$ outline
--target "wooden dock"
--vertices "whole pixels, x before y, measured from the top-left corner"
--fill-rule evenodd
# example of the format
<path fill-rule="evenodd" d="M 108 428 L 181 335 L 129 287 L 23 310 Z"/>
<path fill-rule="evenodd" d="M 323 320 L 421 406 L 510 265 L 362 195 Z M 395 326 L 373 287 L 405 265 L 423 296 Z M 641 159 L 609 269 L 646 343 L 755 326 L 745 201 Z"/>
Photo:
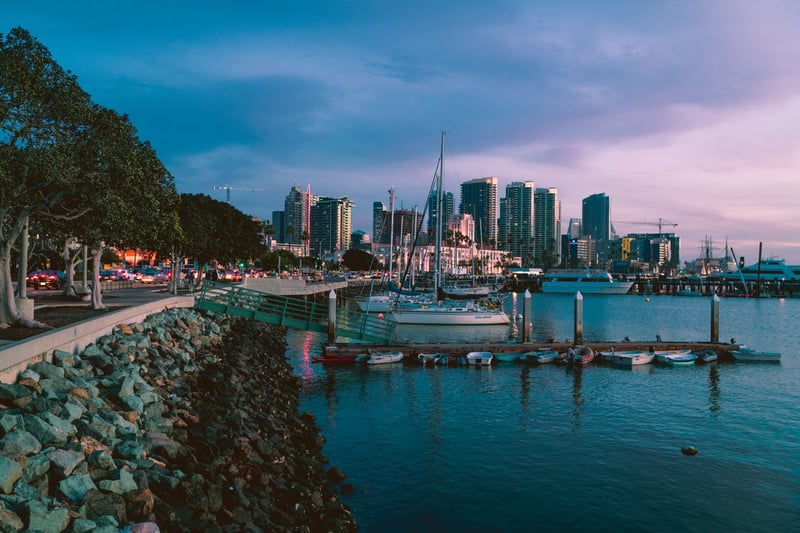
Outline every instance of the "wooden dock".
<path fill-rule="evenodd" d="M 534 342 L 458 343 L 409 343 L 390 346 L 375 344 L 342 344 L 324 345 L 323 350 L 323 357 L 344 357 L 371 352 L 375 353 L 379 352 L 402 351 L 405 355 L 406 360 L 416 360 L 419 353 L 441 353 L 459 357 L 471 351 L 488 351 L 494 354 L 502 353 L 534 351 L 543 349 L 556 351 L 562 353 L 575 346 L 574 343 L 566 342 Z M 587 341 L 582 344 L 590 347 L 596 352 L 609 351 L 613 346 L 615 350 L 648 350 L 653 349 L 657 351 L 668 350 L 688 349 L 696 353 L 708 349 L 715 351 L 721 360 L 732 360 L 729 351 L 739 349 L 739 344 L 712 342 L 676 342 L 665 341 L 657 342 L 635 341 L 627 342 Z"/>

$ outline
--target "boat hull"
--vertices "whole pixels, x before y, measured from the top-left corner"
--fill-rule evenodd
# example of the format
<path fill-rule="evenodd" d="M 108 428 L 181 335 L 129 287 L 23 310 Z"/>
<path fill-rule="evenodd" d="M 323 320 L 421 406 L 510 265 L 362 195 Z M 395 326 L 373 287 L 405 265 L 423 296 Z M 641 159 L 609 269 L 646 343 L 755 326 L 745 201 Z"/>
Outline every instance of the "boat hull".
<path fill-rule="evenodd" d="M 400 324 L 437 325 L 466 326 L 495 325 L 510 325 L 510 318 L 504 312 L 496 310 L 472 310 L 461 308 L 435 307 L 421 307 L 416 309 L 400 310 L 396 309 L 389 314 L 389 318 Z"/>
<path fill-rule="evenodd" d="M 541 287 L 542 293 L 573 294 L 577 292 L 584 294 L 611 295 L 623 295 L 628 293 L 634 282 L 620 282 L 608 283 L 586 282 L 574 282 L 544 281 Z"/>
<path fill-rule="evenodd" d="M 465 358 L 468 365 L 485 366 L 491 365 L 494 358 L 492 352 L 478 351 L 476 352 L 470 352 L 466 354 Z"/>
<path fill-rule="evenodd" d="M 371 365 L 387 364 L 392 363 L 402 362 L 405 355 L 401 352 L 385 352 L 387 353 L 370 354 L 370 357 L 366 360 L 366 364 Z"/>
<path fill-rule="evenodd" d="M 777 352 L 771 352 L 757 351 L 749 349 L 741 349 L 739 350 L 731 350 L 730 353 L 733 358 L 738 362 L 780 362 L 781 354 Z"/>

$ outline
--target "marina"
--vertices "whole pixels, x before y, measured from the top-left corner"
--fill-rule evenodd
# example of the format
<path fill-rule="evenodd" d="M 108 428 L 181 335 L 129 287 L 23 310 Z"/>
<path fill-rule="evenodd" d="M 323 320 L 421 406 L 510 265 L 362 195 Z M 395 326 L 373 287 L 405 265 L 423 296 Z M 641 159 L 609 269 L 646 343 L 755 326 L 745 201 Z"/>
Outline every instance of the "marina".
<path fill-rule="evenodd" d="M 412 360 L 393 365 L 319 365 L 309 358 L 323 354 L 324 335 L 290 331 L 287 357 L 303 383 L 301 407 L 315 416 L 326 438 L 325 455 L 347 473 L 352 492 L 342 497 L 358 518 L 362 531 L 616 531 L 643 530 L 655 532 L 702 531 L 719 528 L 740 531 L 783 531 L 800 520 L 800 446 L 795 437 L 800 431 L 800 421 L 793 415 L 800 406 L 794 391 L 800 376 L 794 327 L 800 319 L 800 301 L 796 299 L 730 299 L 720 301 L 720 338 L 783 354 L 780 364 L 739 363 L 727 358 L 689 366 L 649 364 L 625 368 L 596 361 L 586 366 L 508 363 L 479 366 L 424 365 Z M 625 296 L 587 298 L 584 303 L 584 343 L 602 348 L 597 339 L 617 340 L 615 350 L 622 350 L 625 336 L 631 338 L 631 347 L 647 348 L 661 336 L 660 350 L 672 347 L 669 339 L 695 339 L 699 349 L 709 336 L 709 299 Z M 532 346 L 548 346 L 551 338 L 563 340 L 573 335 L 573 298 L 565 295 L 533 294 Z M 586 503 L 579 512 L 555 503 L 569 501 L 578 492 Z M 520 299 L 506 301 L 510 317 L 521 311 Z M 393 494 L 391 507 L 384 505 L 387 494 Z M 511 343 L 508 351 L 523 351 Z M 485 344 L 469 348 L 481 352 Z"/>

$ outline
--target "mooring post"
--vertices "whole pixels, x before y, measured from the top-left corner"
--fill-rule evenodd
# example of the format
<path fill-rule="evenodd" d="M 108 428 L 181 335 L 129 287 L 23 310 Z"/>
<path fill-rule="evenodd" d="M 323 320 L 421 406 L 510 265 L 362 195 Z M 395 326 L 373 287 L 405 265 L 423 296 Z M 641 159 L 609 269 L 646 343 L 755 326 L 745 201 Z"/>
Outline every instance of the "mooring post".
<path fill-rule="evenodd" d="M 711 313 L 711 329 L 710 342 L 715 343 L 719 343 L 719 311 L 720 301 L 719 296 L 715 293 L 712 298 Z"/>
<path fill-rule="evenodd" d="M 579 345 L 583 344 L 583 298 L 581 293 L 579 290 L 576 294 L 574 304 L 574 344 Z"/>
<path fill-rule="evenodd" d="M 529 342 L 531 339 L 532 301 L 531 292 L 526 288 L 524 295 L 523 313 L 522 342 Z"/>
<path fill-rule="evenodd" d="M 328 304 L 329 302 L 328 317 L 328 344 L 331 345 L 335 343 L 336 335 L 336 293 L 332 288 L 329 293 Z"/>

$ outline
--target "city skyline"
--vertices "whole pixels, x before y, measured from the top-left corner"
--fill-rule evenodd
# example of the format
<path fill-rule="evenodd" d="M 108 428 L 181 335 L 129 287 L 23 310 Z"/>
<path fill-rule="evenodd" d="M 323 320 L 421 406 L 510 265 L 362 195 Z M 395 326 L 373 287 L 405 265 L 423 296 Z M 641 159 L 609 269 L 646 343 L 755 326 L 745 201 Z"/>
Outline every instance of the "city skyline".
<path fill-rule="evenodd" d="M 501 1 L 484 5 L 459 2 L 338 4 L 311 1 L 296 5 L 269 1 L 245 7 L 194 2 L 191 9 L 145 0 L 136 4 L 66 3 L 53 1 L 5 5 L 2 34 L 19 25 L 28 30 L 99 104 L 128 115 L 142 139 L 150 142 L 183 193 L 202 193 L 231 204 L 246 213 L 268 221 L 293 185 L 323 196 L 347 196 L 354 203 L 352 228 L 371 232 L 372 202 L 387 201 L 390 186 L 397 190 L 397 207 L 424 209 L 436 165 L 441 131 L 447 131 L 445 190 L 457 193 L 461 182 L 497 175 L 500 192 L 510 183 L 530 181 L 559 191 L 562 228 L 581 215 L 581 199 L 602 191 L 612 199 L 611 221 L 648 222 L 649 226 L 616 225 L 617 233 L 650 232 L 659 219 L 679 224 L 669 229 L 681 237 L 681 261 L 698 257 L 708 237 L 717 245 L 714 256 L 722 256 L 725 241 L 753 263 L 763 241 L 763 253 L 800 265 L 800 220 L 795 214 L 800 203 L 800 141 L 795 125 L 800 119 L 800 45 L 794 37 L 800 18 L 800 4 L 777 0 L 764 5 L 743 1 L 640 3 Z"/>

